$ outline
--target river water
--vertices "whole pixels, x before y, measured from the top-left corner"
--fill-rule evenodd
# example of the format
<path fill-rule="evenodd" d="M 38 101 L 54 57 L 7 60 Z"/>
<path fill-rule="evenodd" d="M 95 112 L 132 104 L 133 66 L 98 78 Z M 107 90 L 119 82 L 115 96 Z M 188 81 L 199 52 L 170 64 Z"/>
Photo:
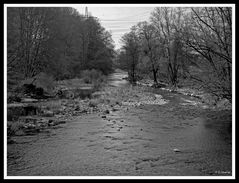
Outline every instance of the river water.
<path fill-rule="evenodd" d="M 180 105 L 187 99 L 192 99 L 190 97 L 164 91 L 163 90 L 152 91 L 161 95 L 170 102 L 164 105 L 145 105 L 122 111 L 116 111 L 108 114 L 106 118 L 101 118 L 100 114 L 92 114 L 80 116 L 70 122 L 53 127 L 34 135 L 22 136 L 14 137 L 15 143 L 8 144 L 7 171 L 8 176 L 121 176 L 187 176 L 222 175 L 227 176 L 232 174 L 232 164 L 231 111 L 217 111 L 201 109 L 190 105 Z M 124 72 L 118 71 L 109 76 L 108 84 L 114 87 L 128 87 L 129 83 L 122 79 L 128 75 Z"/>
<path fill-rule="evenodd" d="M 108 85 L 115 87 L 126 87 L 131 84 L 125 79 L 124 78 L 128 77 L 128 75 L 126 71 L 124 71 L 117 69 L 114 73 L 110 74 L 107 79 L 108 81 Z"/>

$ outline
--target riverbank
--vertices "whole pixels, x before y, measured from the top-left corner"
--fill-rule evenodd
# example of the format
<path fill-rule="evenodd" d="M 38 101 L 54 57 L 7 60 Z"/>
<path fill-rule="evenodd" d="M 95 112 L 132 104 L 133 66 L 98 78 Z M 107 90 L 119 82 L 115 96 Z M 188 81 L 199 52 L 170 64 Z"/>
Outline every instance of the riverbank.
<path fill-rule="evenodd" d="M 107 86 L 99 92 L 94 94 L 90 100 L 93 108 L 98 109 L 91 113 L 76 116 L 67 122 L 43 130 L 39 133 L 28 135 L 17 136 L 13 137 L 14 143 L 8 145 L 8 175 L 15 175 L 64 176 L 97 176 L 143 176 L 191 176 L 195 175 L 199 176 L 218 175 L 230 176 L 232 169 L 232 117 L 231 110 L 217 110 L 203 107 L 204 105 L 199 99 L 189 96 L 157 89 L 139 86 L 131 86 L 127 85 Z"/>

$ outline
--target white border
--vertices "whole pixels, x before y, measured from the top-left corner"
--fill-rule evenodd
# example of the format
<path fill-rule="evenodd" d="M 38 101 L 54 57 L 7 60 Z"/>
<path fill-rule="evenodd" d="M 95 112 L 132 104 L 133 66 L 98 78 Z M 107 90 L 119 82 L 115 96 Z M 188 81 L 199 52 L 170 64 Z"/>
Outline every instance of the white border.
<path fill-rule="evenodd" d="M 235 179 L 235 4 L 4 4 L 4 96 L 8 95 L 7 94 L 7 53 L 7 7 L 77 7 L 75 6 L 82 7 L 117 7 L 115 6 L 122 7 L 176 7 L 174 6 L 181 7 L 226 7 L 232 7 L 232 29 L 233 27 L 232 36 L 232 176 L 7 176 L 7 129 L 7 118 L 6 120 L 7 112 L 7 97 L 4 97 L 4 157 L 4 179 Z"/>
<path fill-rule="evenodd" d="M 83 7 L 87 6 L 88 7 L 117 7 L 115 6 L 122 7 L 176 7 L 174 6 L 179 7 L 235 7 L 235 4 L 6 4 L 3 6 L 7 5 L 7 7 L 72 7 L 76 6 Z"/>
<path fill-rule="evenodd" d="M 235 95 L 235 82 L 236 77 L 235 72 L 235 43 L 236 39 L 235 34 L 236 27 L 234 26 L 236 25 L 235 22 L 236 13 L 235 10 L 235 5 L 233 5 L 232 8 L 232 175 L 235 179 L 235 170 L 236 172 L 235 165 L 236 160 L 235 155 L 236 151 L 235 147 L 236 143 L 235 135 L 236 129 L 235 123 L 236 121 L 235 114 L 236 116 L 235 109 L 235 104 L 236 100 Z"/>
<path fill-rule="evenodd" d="M 8 177 L 4 177 L 4 179 L 177 179 L 175 180 L 182 179 L 236 179 L 230 176 L 6 176 Z"/>
<path fill-rule="evenodd" d="M 4 178 L 6 178 L 7 174 L 7 141 L 7 108 L 7 19 L 6 12 L 7 14 L 6 7 L 4 4 Z"/>

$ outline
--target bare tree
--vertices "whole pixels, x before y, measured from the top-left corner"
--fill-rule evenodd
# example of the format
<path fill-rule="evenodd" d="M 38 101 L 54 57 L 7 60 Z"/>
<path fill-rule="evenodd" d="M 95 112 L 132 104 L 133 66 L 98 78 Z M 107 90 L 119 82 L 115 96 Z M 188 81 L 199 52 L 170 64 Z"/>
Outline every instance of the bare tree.
<path fill-rule="evenodd" d="M 155 86 L 156 85 L 158 84 L 157 75 L 160 68 L 160 60 L 163 55 L 164 51 L 163 50 L 162 38 L 161 40 L 159 36 L 157 36 L 157 32 L 155 28 L 152 24 L 150 24 L 147 22 L 141 22 L 137 25 L 139 37 L 141 42 L 141 46 L 143 54 L 149 58 L 150 63 L 151 67 L 150 72 L 152 72 L 154 81 Z"/>
<path fill-rule="evenodd" d="M 52 74 L 58 79 L 73 77 L 80 73 L 81 70 L 86 69 L 93 69 L 102 70 L 103 73 L 109 73 L 112 69 L 113 51 L 114 47 L 113 46 L 111 36 L 101 25 L 97 19 L 93 17 L 89 17 L 86 19 L 73 8 L 63 7 L 51 7 L 47 8 L 37 7 L 20 7 L 16 8 L 8 7 L 7 11 L 8 15 L 8 33 L 8 50 L 8 61 L 8 71 L 14 73 L 11 75 L 22 74 L 24 78 L 30 78 L 41 72 L 46 72 Z"/>
<path fill-rule="evenodd" d="M 178 79 L 179 75 L 179 71 L 181 64 L 183 48 L 183 45 L 181 41 L 181 28 L 183 20 L 182 16 L 183 10 L 184 9 L 178 8 L 173 8 L 163 7 L 161 8 L 156 8 L 152 14 L 151 19 L 152 24 L 156 27 L 158 36 L 163 37 L 164 41 L 165 52 L 165 56 L 168 60 L 168 64 L 167 64 L 169 80 L 172 85 L 172 86 L 176 87 L 179 81 Z"/>
<path fill-rule="evenodd" d="M 31 77 L 39 73 L 43 68 L 44 64 L 38 60 L 41 60 L 43 49 L 42 44 L 46 37 L 46 31 L 45 27 L 46 17 L 46 11 L 42 8 L 8 8 L 8 13 L 11 15 L 12 12 L 14 12 L 15 17 L 10 16 L 8 17 L 10 22 L 8 25 L 8 69 L 15 67 L 22 72 L 25 78 Z M 14 38 L 15 42 L 12 42 Z"/>
<path fill-rule="evenodd" d="M 191 12 L 189 20 L 185 28 L 186 36 L 184 36 L 186 45 L 199 54 L 204 61 L 204 65 L 208 68 L 205 69 L 208 71 L 205 77 L 201 79 L 202 85 L 209 91 L 220 98 L 226 98 L 231 100 L 231 82 L 232 52 L 232 16 L 231 8 L 227 7 L 208 7 L 204 8 L 191 8 Z"/>
<path fill-rule="evenodd" d="M 130 78 L 133 83 L 136 82 L 136 67 L 138 63 L 139 59 L 139 53 L 140 49 L 139 40 L 138 36 L 136 32 L 136 28 L 135 26 L 131 28 L 131 32 L 124 35 L 121 40 L 124 45 L 123 48 L 124 49 L 127 56 L 127 60 L 128 70 L 130 77 Z"/>

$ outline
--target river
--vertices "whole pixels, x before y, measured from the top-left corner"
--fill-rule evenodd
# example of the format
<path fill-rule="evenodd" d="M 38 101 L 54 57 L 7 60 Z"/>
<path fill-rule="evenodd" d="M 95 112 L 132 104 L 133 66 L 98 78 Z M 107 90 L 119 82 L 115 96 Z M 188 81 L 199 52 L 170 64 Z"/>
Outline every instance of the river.
<path fill-rule="evenodd" d="M 8 144 L 7 171 L 7 176 L 143 176 L 189 176 L 222 175 L 226 176 L 231 175 L 232 167 L 231 111 L 217 111 L 201 109 L 191 105 L 181 105 L 185 99 L 193 99 L 188 96 L 182 96 L 182 95 L 161 90 L 151 90 L 153 92 L 161 95 L 170 102 L 164 105 L 144 105 L 125 111 L 116 111 L 108 114 L 106 120 L 98 114 L 83 115 L 70 122 L 53 127 L 35 135 L 21 136 L 14 137 L 15 143 Z M 129 83 L 123 79 L 127 74 L 121 71 L 117 71 L 109 76 L 108 83 L 113 87 L 128 87 Z"/>

